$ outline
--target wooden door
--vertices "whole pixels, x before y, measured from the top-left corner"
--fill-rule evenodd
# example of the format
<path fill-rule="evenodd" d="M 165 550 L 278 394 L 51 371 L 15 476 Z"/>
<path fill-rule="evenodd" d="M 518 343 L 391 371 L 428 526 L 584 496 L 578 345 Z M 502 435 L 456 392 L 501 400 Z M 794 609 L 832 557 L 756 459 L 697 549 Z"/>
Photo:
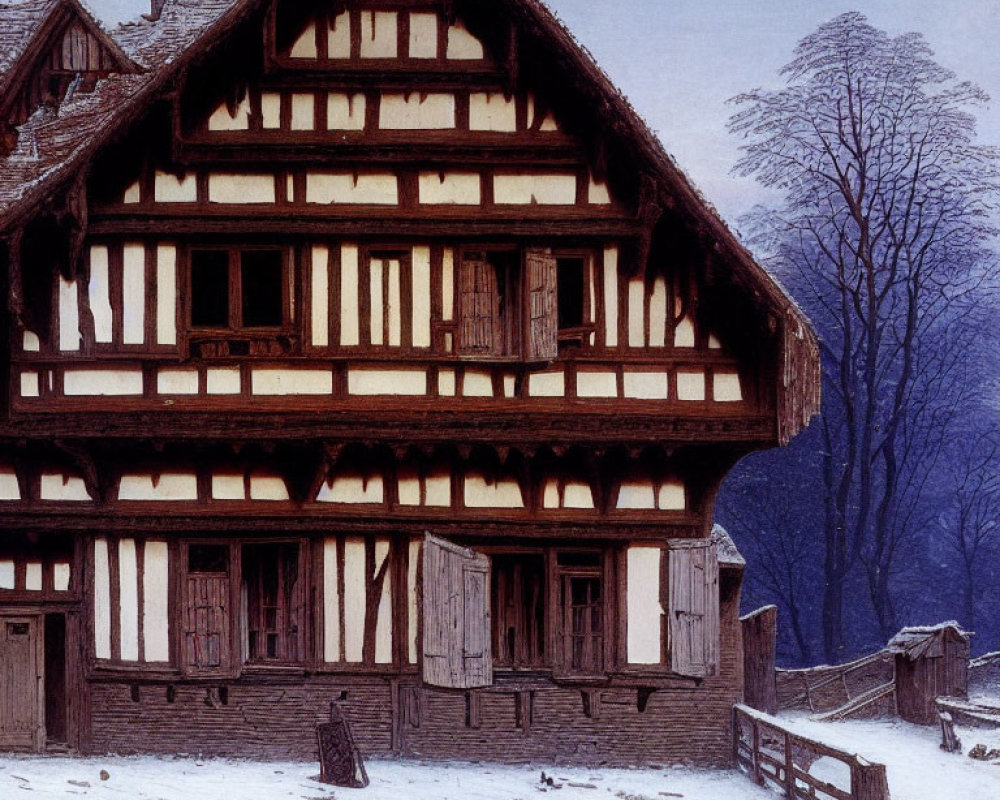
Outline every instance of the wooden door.
<path fill-rule="evenodd" d="M 38 618 L 0 617 L 0 749 L 23 750 L 41 750 L 44 743 L 41 708 L 42 704 L 42 661 L 40 627 Z"/>

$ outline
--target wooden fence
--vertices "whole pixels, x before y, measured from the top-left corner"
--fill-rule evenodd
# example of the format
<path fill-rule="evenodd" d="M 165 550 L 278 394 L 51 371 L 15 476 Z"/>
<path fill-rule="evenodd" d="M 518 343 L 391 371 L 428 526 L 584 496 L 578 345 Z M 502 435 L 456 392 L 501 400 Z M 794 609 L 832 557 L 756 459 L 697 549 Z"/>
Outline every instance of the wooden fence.
<path fill-rule="evenodd" d="M 772 717 L 740 704 L 734 707 L 734 726 L 733 745 L 736 764 L 757 784 L 782 789 L 789 800 L 890 800 L 885 765 L 870 763 L 858 756 L 791 732 Z M 821 759 L 830 759 L 843 765 L 843 774 L 849 774 L 849 786 L 838 786 L 810 774 L 811 766 Z"/>
<path fill-rule="evenodd" d="M 814 714 L 827 713 L 853 703 L 863 697 L 893 684 L 895 679 L 894 656 L 881 651 L 846 664 L 793 670 L 777 669 L 776 674 L 778 705 L 781 710 L 794 709 L 806 710 Z"/>

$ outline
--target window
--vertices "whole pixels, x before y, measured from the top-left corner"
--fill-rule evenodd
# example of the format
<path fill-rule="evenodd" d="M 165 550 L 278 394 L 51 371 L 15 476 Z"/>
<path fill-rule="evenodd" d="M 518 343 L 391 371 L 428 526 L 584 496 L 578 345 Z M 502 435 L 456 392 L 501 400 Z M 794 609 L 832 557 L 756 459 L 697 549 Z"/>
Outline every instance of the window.
<path fill-rule="evenodd" d="M 190 322 L 193 329 L 217 329 L 233 331 L 248 329 L 276 329 L 287 328 L 291 319 L 291 285 L 285 250 L 277 249 L 230 249 L 197 249 L 190 251 Z"/>
<path fill-rule="evenodd" d="M 520 355 L 520 333 L 519 254 L 515 251 L 466 251 L 463 255 L 460 273 L 460 315 L 461 319 L 460 346 L 463 354 L 500 357 Z"/>
<path fill-rule="evenodd" d="M 183 666 L 188 673 L 216 674 L 229 672 L 231 668 L 229 549 L 227 545 L 188 545 L 187 572 L 184 583 L 184 619 Z"/>
<path fill-rule="evenodd" d="M 557 573 L 559 577 L 559 622 L 561 629 L 561 664 L 563 672 L 581 675 L 591 675 L 603 672 L 604 662 L 605 611 L 601 559 L 600 553 L 559 553 L 557 561 Z"/>
<path fill-rule="evenodd" d="M 301 611 L 297 597 L 298 575 L 298 545 L 283 543 L 244 546 L 242 552 L 242 595 L 245 661 L 249 663 L 274 661 L 290 662 L 299 660 L 299 618 Z"/>
<path fill-rule="evenodd" d="M 541 554 L 495 555 L 492 560 L 492 604 L 494 665 L 498 667 L 517 668 L 544 666 L 545 660 L 545 561 Z"/>
<path fill-rule="evenodd" d="M 558 339 L 560 343 L 584 343 L 594 328 L 593 311 L 591 299 L 592 283 L 592 261 L 587 255 L 561 255 L 556 258 L 557 270 L 557 295 Z"/>

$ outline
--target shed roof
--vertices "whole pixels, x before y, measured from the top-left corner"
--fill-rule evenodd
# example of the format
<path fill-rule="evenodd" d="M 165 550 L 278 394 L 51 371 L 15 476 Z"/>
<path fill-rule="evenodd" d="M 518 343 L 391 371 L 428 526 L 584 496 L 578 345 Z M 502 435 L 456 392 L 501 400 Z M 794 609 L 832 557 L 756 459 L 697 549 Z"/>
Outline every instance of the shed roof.
<path fill-rule="evenodd" d="M 948 640 L 969 642 L 972 633 L 962 629 L 957 621 L 948 621 L 932 626 L 919 626 L 902 628 L 887 644 L 886 652 L 905 655 L 909 660 L 916 660 L 923 657 L 939 657 L 944 655 L 943 643 Z"/>

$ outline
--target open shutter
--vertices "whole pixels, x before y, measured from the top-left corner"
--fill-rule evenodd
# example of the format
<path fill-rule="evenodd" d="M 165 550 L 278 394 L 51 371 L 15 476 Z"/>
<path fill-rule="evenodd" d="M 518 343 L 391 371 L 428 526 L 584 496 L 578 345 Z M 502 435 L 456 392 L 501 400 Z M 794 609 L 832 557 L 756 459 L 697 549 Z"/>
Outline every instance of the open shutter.
<path fill-rule="evenodd" d="M 462 353 L 497 354 L 502 350 L 502 322 L 500 318 L 500 303 L 496 270 L 487 260 L 484 252 L 468 252 L 462 262 L 460 270 L 460 313 L 461 321 L 460 346 Z"/>
<path fill-rule="evenodd" d="M 489 558 L 429 535 L 425 538 L 423 561 L 423 678 L 426 684 L 450 688 L 473 688 L 492 685 L 492 665 L 489 583 Z"/>
<path fill-rule="evenodd" d="M 668 553 L 669 566 L 668 585 L 669 610 L 668 630 L 672 670 L 678 674 L 695 677 L 703 677 L 716 674 L 719 657 L 719 587 L 717 551 L 714 543 L 707 541 L 672 541 Z"/>
<path fill-rule="evenodd" d="M 531 249 L 526 252 L 526 269 L 529 291 L 530 325 L 527 358 L 531 360 L 554 360 L 558 354 L 557 271 L 556 257 L 544 250 Z"/>

